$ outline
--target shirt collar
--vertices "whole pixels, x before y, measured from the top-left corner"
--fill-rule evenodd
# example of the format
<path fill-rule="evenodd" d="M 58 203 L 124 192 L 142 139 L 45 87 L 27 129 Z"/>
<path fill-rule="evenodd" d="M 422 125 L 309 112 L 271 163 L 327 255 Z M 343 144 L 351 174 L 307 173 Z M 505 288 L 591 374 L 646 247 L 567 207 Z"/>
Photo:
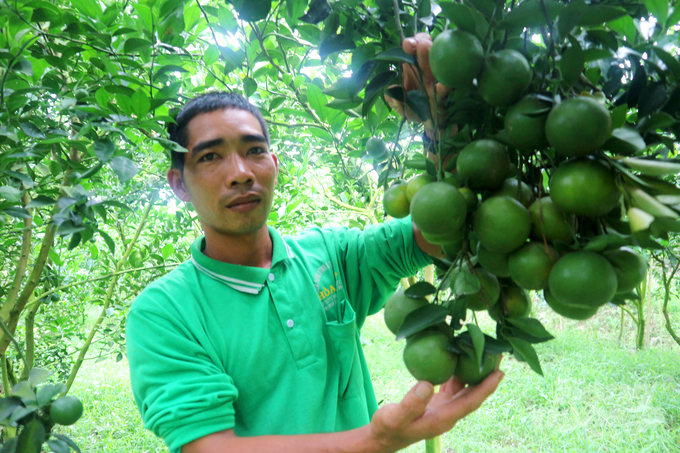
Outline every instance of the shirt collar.
<path fill-rule="evenodd" d="M 225 284 L 238 291 L 250 294 L 258 294 L 264 288 L 266 280 L 272 269 L 270 269 L 237 265 L 214 260 L 206 256 L 203 252 L 205 245 L 205 237 L 201 236 L 191 244 L 191 260 L 196 269 L 208 276 Z M 288 245 L 274 228 L 268 225 L 268 229 L 273 247 L 271 268 L 275 267 L 279 263 L 295 257 Z"/>

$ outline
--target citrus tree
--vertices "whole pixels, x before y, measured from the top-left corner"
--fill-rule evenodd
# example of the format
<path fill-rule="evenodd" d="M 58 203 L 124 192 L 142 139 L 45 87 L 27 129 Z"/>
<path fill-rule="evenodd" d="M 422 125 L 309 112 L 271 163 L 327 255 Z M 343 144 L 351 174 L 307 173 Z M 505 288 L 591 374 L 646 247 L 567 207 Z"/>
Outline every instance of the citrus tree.
<path fill-rule="evenodd" d="M 165 129 L 176 109 L 189 98 L 212 89 L 241 92 L 260 108 L 271 127 L 273 149 L 281 157 L 279 190 L 269 222 L 284 232 L 295 232 L 302 225 L 340 222 L 361 228 L 391 215 L 411 214 L 427 239 L 440 244 L 447 258 L 436 261 L 439 279 L 411 287 L 404 297 L 427 300 L 393 329 L 401 338 L 415 335 L 441 347 L 454 375 L 467 376 L 492 369 L 498 353 L 509 351 L 540 373 L 540 364 L 531 344 L 552 338 L 530 314 L 526 290 L 544 290 L 547 302 L 562 316 L 585 319 L 606 303 L 631 304 L 644 271 L 637 256 L 639 248 L 656 249 L 677 229 L 678 188 L 666 178 L 680 170 L 675 160 L 680 70 L 676 46 L 680 9 L 663 0 L 592 2 L 466 0 L 462 2 L 342 0 L 231 1 L 146 0 L 123 2 L 87 0 L 0 0 L 0 259 L 0 317 L 4 327 L 0 342 L 4 387 L 6 426 L 22 428 L 17 438 L 10 428 L 4 438 L 38 446 L 48 438 L 54 451 L 77 447 L 51 433 L 50 407 L 69 390 L 90 347 L 103 358 L 124 356 L 123 324 L 128 305 L 145 284 L 187 258 L 187 244 L 201 232 L 191 207 L 177 206 L 162 182 L 169 150 L 184 151 L 166 139 Z M 435 38 L 428 63 L 439 85 L 428 86 L 429 69 L 401 49 L 402 39 L 423 31 Z M 487 309 L 498 324 L 495 332 L 482 333 L 468 314 Z M 64 386 L 48 381 L 34 364 L 54 370 Z M 84 306 L 97 310 L 91 326 Z M 407 357 L 420 355 L 416 342 Z"/>

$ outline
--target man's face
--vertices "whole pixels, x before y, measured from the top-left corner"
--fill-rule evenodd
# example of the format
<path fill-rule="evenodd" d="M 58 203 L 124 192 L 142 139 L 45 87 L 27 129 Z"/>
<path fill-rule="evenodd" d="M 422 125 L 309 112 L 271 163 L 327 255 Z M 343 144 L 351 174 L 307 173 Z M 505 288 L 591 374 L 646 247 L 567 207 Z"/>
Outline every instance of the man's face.
<path fill-rule="evenodd" d="M 238 236 L 255 232 L 264 226 L 270 211 L 277 179 L 278 165 L 276 157 L 270 153 L 258 120 L 249 112 L 238 109 L 223 109 L 197 115 L 187 124 L 188 140 L 183 176 L 178 169 L 168 170 L 168 180 L 174 192 L 181 200 L 192 203 L 197 212 L 205 231 L 230 236 Z"/>

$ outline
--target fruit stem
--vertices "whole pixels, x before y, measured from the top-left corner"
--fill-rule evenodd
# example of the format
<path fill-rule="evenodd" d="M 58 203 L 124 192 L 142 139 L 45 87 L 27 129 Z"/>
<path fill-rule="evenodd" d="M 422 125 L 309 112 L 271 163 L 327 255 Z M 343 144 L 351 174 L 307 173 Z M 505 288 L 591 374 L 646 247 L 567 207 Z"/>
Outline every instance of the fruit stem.
<path fill-rule="evenodd" d="M 393 4 L 395 15 L 395 21 L 397 29 L 399 33 L 400 39 L 400 44 L 405 38 L 405 36 L 402 27 L 400 17 L 400 11 L 398 3 L 398 0 L 393 0 Z"/>

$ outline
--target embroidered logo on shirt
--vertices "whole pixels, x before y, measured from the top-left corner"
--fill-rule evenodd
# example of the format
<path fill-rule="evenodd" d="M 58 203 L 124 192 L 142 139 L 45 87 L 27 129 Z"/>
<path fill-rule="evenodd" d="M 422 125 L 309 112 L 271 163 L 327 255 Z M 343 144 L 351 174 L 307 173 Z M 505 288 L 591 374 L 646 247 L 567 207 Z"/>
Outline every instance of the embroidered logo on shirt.
<path fill-rule="evenodd" d="M 334 272 L 332 268 L 331 261 L 327 261 L 318 268 L 314 275 L 314 285 L 325 312 L 335 307 L 338 301 L 337 291 L 342 290 L 342 283 L 337 278 L 337 272 Z"/>

